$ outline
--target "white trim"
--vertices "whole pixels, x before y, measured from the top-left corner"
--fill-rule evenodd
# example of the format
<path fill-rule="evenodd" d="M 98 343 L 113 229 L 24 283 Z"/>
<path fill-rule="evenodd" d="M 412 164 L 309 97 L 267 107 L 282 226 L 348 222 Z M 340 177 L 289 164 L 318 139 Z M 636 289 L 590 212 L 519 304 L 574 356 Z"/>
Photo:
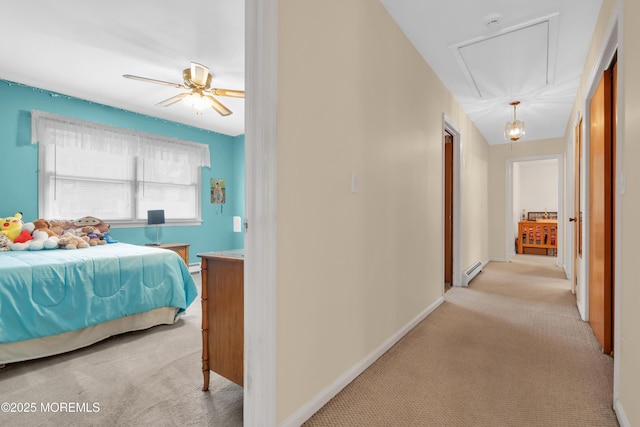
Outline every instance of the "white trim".
<path fill-rule="evenodd" d="M 245 182 L 246 230 L 245 243 L 244 378 L 244 393 L 243 426 L 271 427 L 276 425 L 276 326 L 276 299 L 277 223 L 276 219 L 277 205 L 277 6 L 277 0 L 247 0 L 245 4 L 246 58 L 246 83 Z"/>
<path fill-rule="evenodd" d="M 370 366 L 412 329 L 429 315 L 446 300 L 441 297 L 424 310 L 407 324 L 352 367 L 292 414 L 279 425 L 282 427 L 296 427 L 301 425 L 311 417 L 345 387 Z"/>
<path fill-rule="evenodd" d="M 445 130 L 453 135 L 453 203 L 454 207 L 453 212 L 453 263 L 452 267 L 453 271 L 452 286 L 462 286 L 461 249 L 461 223 L 462 219 L 461 174 L 461 161 L 462 143 L 461 132 L 457 126 L 443 113 L 443 134 Z M 443 164 L 444 162 L 444 149 L 443 151 Z"/>
<path fill-rule="evenodd" d="M 616 397 L 614 400 L 614 410 L 616 414 L 620 427 L 630 427 L 632 426 L 625 412 L 621 402 L 619 398 Z"/>

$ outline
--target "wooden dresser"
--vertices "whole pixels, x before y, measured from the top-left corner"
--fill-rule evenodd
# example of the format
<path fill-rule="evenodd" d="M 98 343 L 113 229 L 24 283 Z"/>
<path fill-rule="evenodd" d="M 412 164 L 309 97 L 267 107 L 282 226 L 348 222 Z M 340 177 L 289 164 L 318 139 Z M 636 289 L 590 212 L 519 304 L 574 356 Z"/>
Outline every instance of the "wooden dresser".
<path fill-rule="evenodd" d="M 243 386 L 244 306 L 244 255 L 242 250 L 232 250 L 198 254 L 202 261 L 202 365 L 204 380 L 203 392 L 208 390 L 210 378 L 210 370 L 238 384 Z"/>
<path fill-rule="evenodd" d="M 158 245 L 154 244 L 148 244 L 145 246 L 150 246 L 167 249 L 171 250 L 177 253 L 184 261 L 189 266 L 189 244 L 181 243 L 163 243 Z"/>

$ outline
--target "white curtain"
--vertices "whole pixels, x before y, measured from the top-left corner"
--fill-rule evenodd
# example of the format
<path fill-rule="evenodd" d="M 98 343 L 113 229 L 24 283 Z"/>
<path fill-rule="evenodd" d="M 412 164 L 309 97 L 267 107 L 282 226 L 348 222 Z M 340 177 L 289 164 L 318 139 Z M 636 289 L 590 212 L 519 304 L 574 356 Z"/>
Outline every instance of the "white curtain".
<path fill-rule="evenodd" d="M 40 168 L 39 173 L 39 216 L 49 218 L 73 218 L 90 215 L 122 224 L 139 222 L 146 218 L 146 210 L 165 209 L 167 219 L 192 221 L 200 219 L 200 194 L 201 166 L 210 167 L 210 157 L 208 145 L 129 130 L 39 111 L 32 111 L 32 144 L 39 143 Z"/>
<path fill-rule="evenodd" d="M 33 110 L 31 114 L 32 120 L 32 130 L 31 143 L 54 144 L 61 148 L 80 149 L 97 152 L 125 154 L 131 157 L 137 157 L 162 161 L 185 162 L 193 166 L 210 167 L 209 145 L 202 144 L 110 126 L 45 112 Z"/>

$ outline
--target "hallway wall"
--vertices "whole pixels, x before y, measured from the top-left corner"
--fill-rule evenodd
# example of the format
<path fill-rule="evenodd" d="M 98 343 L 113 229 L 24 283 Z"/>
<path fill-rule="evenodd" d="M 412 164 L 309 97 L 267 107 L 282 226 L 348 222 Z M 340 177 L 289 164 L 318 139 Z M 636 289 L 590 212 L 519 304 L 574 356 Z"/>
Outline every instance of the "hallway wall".
<path fill-rule="evenodd" d="M 443 112 L 461 132 L 462 244 L 461 269 L 474 261 L 488 259 L 488 144 L 380 3 L 366 0 L 312 2 L 308 0 L 283 0 L 278 3 L 278 86 L 277 315 L 277 420 L 294 424 L 318 403 L 338 391 L 334 388 L 359 365 L 367 363 L 367 357 L 428 308 L 440 302 L 443 294 Z M 351 173 L 358 175 L 358 191 L 351 193 Z"/>
<path fill-rule="evenodd" d="M 625 193 L 621 195 L 621 212 L 619 258 L 619 274 L 617 296 L 620 314 L 620 342 L 616 343 L 617 348 L 616 353 L 619 370 L 619 396 L 621 405 L 626 413 L 630 426 L 640 425 L 640 383 L 640 312 L 638 306 L 640 299 L 640 288 L 637 277 L 637 260 L 640 231 L 636 225 L 640 206 L 640 169 L 637 164 L 640 157 L 640 146 L 637 141 L 640 130 L 640 81 L 640 50 L 637 45 L 640 35 L 640 3 L 636 1 L 625 1 L 621 16 L 623 25 L 620 67 L 621 71 L 619 93 L 621 104 L 619 112 L 619 136 L 622 140 L 620 154 L 620 168 L 626 177 Z"/>

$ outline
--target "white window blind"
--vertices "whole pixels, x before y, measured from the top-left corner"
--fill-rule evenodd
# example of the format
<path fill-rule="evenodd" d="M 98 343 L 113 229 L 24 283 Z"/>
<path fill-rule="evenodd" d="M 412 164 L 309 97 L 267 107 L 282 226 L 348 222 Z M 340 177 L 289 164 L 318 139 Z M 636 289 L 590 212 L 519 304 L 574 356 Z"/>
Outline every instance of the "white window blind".
<path fill-rule="evenodd" d="M 146 222 L 147 210 L 164 208 L 166 221 L 200 221 L 201 191 L 201 166 L 210 167 L 210 157 L 208 145 L 129 130 L 39 111 L 32 111 L 32 144 L 39 143 L 39 216 L 46 218 L 72 219 L 88 215 L 94 216 L 114 224 L 121 224 Z"/>

